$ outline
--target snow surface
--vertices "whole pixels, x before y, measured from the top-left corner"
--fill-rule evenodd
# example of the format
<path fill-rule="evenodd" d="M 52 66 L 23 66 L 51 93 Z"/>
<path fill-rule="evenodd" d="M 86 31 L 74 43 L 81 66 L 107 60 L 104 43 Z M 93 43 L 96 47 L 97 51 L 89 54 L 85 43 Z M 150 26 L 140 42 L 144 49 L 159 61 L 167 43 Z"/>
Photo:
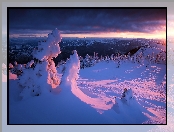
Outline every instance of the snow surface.
<path fill-rule="evenodd" d="M 162 64 L 155 64 L 148 67 L 141 65 L 133 63 L 126 62 L 119 67 L 121 68 L 116 68 L 116 65 L 114 61 L 109 61 L 109 63 L 104 61 L 99 63 L 91 67 L 79 70 L 79 77 L 77 81 L 70 81 L 74 83 L 69 83 L 65 82 L 60 84 L 61 91 L 59 94 L 55 94 L 47 92 L 46 94 L 39 96 L 35 96 L 31 98 L 27 98 L 26 100 L 21 100 L 18 95 L 21 89 L 17 85 L 17 81 L 11 80 L 10 81 L 10 124 L 141 124 L 145 123 L 156 124 L 166 123 L 166 97 L 165 76 L 166 72 L 165 70 L 166 66 Z M 133 93 L 134 98 L 128 103 L 126 103 L 120 98 L 124 88 L 131 88 Z"/>
<path fill-rule="evenodd" d="M 9 123 L 12 124 L 166 124 L 166 67 L 165 63 L 155 63 L 155 59 L 150 64 L 148 59 L 141 58 L 142 53 L 140 52 L 144 51 L 144 56 L 148 56 L 151 52 L 155 52 L 150 57 L 150 59 L 155 57 L 156 53 L 162 53 L 161 56 L 165 57 L 165 46 L 154 44 L 147 48 L 140 49 L 134 56 L 134 60 L 128 59 L 121 57 L 120 59 L 124 58 L 126 60 L 120 60 L 118 68 L 118 61 L 107 58 L 96 63 L 91 67 L 87 67 L 83 69 L 80 69 L 80 60 L 77 51 L 74 50 L 72 55 L 67 59 L 66 63 L 56 68 L 52 57 L 56 57 L 61 53 L 59 45 L 61 38 L 59 31 L 56 28 L 48 37 L 47 41 L 39 42 L 39 46 L 33 53 L 34 58 L 38 59 L 40 62 L 35 65 L 33 69 L 31 66 L 35 61 L 28 62 L 26 69 L 16 62 L 15 66 L 17 70 L 23 72 L 17 76 L 16 80 L 9 78 Z M 142 61 L 137 61 L 135 57 L 140 57 Z M 125 97 L 122 96 L 125 88 L 126 88 Z M 86 59 L 89 58 L 87 54 Z"/>
<path fill-rule="evenodd" d="M 165 107 L 166 107 L 166 95 L 165 79 L 164 79 L 166 71 L 164 70 L 166 67 L 165 65 L 159 64 L 149 66 L 148 68 L 143 65 L 132 64 L 126 63 L 128 64 L 122 64 L 120 68 L 115 68 L 114 62 L 102 62 L 97 64 L 93 67 L 82 70 L 80 70 L 80 74 L 81 80 L 79 80 L 79 87 L 83 92 L 89 96 L 97 98 L 101 98 L 101 101 L 105 102 L 109 102 L 108 97 L 111 98 L 116 96 L 116 98 L 119 101 L 124 88 L 132 88 L 134 96 L 137 100 L 135 104 L 139 103 L 139 105 L 135 105 L 131 106 L 131 108 L 135 107 L 136 108 L 140 107 L 141 109 L 146 108 L 146 111 L 145 109 L 141 111 L 150 119 L 140 123 L 165 123 L 166 119 L 165 115 L 166 111 Z M 120 114 L 126 123 L 136 123 L 129 120 L 136 118 L 137 121 L 139 116 L 136 116 L 137 112 L 129 111 L 129 108 L 125 108 L 121 107 L 122 110 L 116 110 L 121 112 Z M 126 117 L 124 118 L 124 110 L 128 110 L 125 113 L 129 113 L 130 118 L 126 119 Z M 98 107 L 101 113 L 105 110 L 101 107 Z M 107 103 L 103 104 L 108 107 Z M 157 109 L 160 112 L 156 112 Z M 164 118 L 164 120 L 160 119 Z M 94 107 L 93 105 L 90 106 Z"/>

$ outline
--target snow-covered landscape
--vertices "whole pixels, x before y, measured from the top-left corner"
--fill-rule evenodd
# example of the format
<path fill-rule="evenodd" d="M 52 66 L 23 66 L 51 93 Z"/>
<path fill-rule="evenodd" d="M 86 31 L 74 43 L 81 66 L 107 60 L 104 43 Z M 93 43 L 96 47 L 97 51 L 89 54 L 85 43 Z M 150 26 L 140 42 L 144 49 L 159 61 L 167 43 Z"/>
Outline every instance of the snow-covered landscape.
<path fill-rule="evenodd" d="M 93 56 L 86 55 L 83 59 L 78 55 L 78 51 L 74 50 L 64 64 L 59 63 L 56 67 L 53 58 L 59 56 L 61 52 L 59 44 L 62 38 L 58 30 L 56 29 L 51 33 L 49 34 L 47 40 L 42 42 L 38 42 L 38 48 L 32 51 L 33 59 L 25 65 L 21 64 L 9 64 L 9 87 L 8 92 L 9 102 L 8 106 L 9 110 L 8 117 L 9 124 L 166 124 L 166 98 L 166 74 L 167 70 L 166 61 L 166 45 L 155 41 L 153 43 L 149 40 L 145 40 L 145 45 L 141 46 L 134 54 L 120 55 L 115 55 L 99 57 L 95 52 Z M 2 71 L 3 78 L 5 77 Z"/>

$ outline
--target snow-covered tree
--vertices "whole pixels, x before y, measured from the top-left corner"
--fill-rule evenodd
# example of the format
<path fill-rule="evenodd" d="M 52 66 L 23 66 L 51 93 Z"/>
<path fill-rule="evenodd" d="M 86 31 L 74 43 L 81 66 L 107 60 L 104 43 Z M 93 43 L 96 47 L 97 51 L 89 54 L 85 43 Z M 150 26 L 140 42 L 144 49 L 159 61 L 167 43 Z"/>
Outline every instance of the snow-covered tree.
<path fill-rule="evenodd" d="M 109 63 L 110 58 L 108 57 L 110 56 L 105 56 L 105 61 Z"/>
<path fill-rule="evenodd" d="M 83 57 L 80 56 L 79 58 L 80 62 L 80 68 L 84 69 L 84 61 Z"/>
<path fill-rule="evenodd" d="M 59 32 L 56 28 L 54 31 L 53 29 L 53 32 L 48 34 L 48 37 L 46 41 L 39 42 L 38 49 L 33 52 L 33 57 L 39 60 L 44 61 L 52 59 L 53 57 L 57 57 L 59 53 L 60 54 L 61 53 L 59 45 L 60 40 L 61 42 L 61 37 Z"/>
<path fill-rule="evenodd" d="M 78 79 L 79 75 L 78 75 L 80 68 L 80 61 L 76 50 L 74 50 L 73 53 L 74 54 L 70 56 L 70 58 L 66 63 L 65 67 L 65 71 L 62 77 L 61 82 L 61 83 L 65 83 L 66 82 L 71 84 L 72 83 Z"/>
<path fill-rule="evenodd" d="M 84 63 L 85 67 L 90 67 L 90 56 L 88 54 L 85 56 Z"/>
<path fill-rule="evenodd" d="M 101 54 L 100 60 L 103 61 L 104 61 L 104 58 Z"/>
<path fill-rule="evenodd" d="M 100 61 L 98 55 L 98 53 L 95 53 L 95 59 L 94 57 L 95 63 L 98 63 Z"/>
<path fill-rule="evenodd" d="M 20 95 L 24 98 L 28 97 L 29 96 L 38 96 L 43 93 L 50 91 L 51 93 L 52 88 L 57 88 L 57 87 L 60 83 L 60 77 L 59 77 L 56 69 L 55 64 L 53 60 L 53 57 L 57 57 L 61 52 L 60 50 L 59 43 L 61 41 L 61 37 L 59 31 L 56 29 L 51 32 L 53 33 L 48 34 L 48 37 L 46 41 L 43 41 L 38 43 L 38 48 L 33 51 L 33 58 L 38 59 L 40 63 L 38 63 L 36 64 L 34 69 L 32 69 L 30 68 L 34 61 L 29 62 L 26 66 L 30 69 L 25 69 L 23 72 L 22 76 L 20 76 L 19 81 L 19 85 L 24 88 Z"/>

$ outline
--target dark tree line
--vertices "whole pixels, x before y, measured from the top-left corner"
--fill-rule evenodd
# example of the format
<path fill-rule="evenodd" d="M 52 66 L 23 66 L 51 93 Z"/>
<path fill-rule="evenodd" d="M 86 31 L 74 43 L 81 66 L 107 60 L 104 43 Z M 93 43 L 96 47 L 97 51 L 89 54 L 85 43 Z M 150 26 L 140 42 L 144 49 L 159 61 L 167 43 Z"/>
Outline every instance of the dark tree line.
<path fill-rule="evenodd" d="M 86 43 L 83 44 L 78 46 L 76 45 L 72 46 L 74 45 L 69 46 L 67 45 L 65 46 L 62 42 L 59 44 L 61 49 L 61 53 L 58 57 L 53 59 L 56 65 L 61 61 L 61 60 L 66 61 L 72 53 L 73 50 L 76 50 L 79 56 L 84 57 L 88 54 L 89 56 L 93 56 L 94 52 L 99 54 L 97 55 L 100 56 L 110 56 L 113 54 L 123 54 L 127 55 L 130 51 L 132 56 L 135 52 L 141 47 L 137 46 L 141 44 L 133 43 L 132 41 L 131 45 L 127 45 L 125 44 L 129 41 L 120 41 L 120 43 L 114 44 L 98 42 L 94 42 L 93 44 L 89 45 Z M 10 53 L 9 56 L 9 63 L 13 63 L 16 61 L 21 64 L 25 64 L 33 59 L 32 55 L 31 54 L 32 51 L 27 51 L 29 52 L 27 55 L 22 53 L 24 52 L 23 50 L 21 53 L 17 52 Z"/>

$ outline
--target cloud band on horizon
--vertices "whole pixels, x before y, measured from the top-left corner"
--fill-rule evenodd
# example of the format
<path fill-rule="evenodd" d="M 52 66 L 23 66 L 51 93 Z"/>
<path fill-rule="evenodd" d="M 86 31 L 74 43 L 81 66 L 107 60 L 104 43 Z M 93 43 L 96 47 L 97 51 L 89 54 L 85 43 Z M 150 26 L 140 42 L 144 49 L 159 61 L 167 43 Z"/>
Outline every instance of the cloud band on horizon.
<path fill-rule="evenodd" d="M 128 33 L 126 32 L 132 33 L 136 32 L 147 34 L 166 32 L 166 14 L 167 8 L 160 8 L 162 9 L 157 8 L 151 9 L 147 8 L 127 8 L 123 9 L 119 8 L 94 8 L 83 8 L 85 9 L 79 8 L 55 8 L 48 8 L 42 9 L 23 8 L 19 9 L 13 8 L 9 10 L 9 35 L 16 34 L 46 34 L 55 28 L 58 28 L 62 34 L 93 34 L 110 33 L 108 32 L 115 33 Z"/>

